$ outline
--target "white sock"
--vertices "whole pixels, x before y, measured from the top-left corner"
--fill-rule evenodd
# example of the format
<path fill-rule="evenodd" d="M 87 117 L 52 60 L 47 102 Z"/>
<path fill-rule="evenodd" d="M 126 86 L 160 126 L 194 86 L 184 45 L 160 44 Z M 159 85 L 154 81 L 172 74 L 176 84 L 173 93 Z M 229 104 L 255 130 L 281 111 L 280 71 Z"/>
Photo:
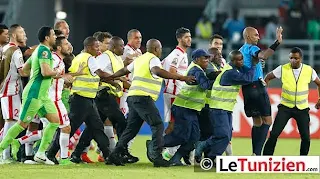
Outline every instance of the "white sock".
<path fill-rule="evenodd" d="M 68 157 L 68 152 L 69 138 L 70 134 L 64 133 L 60 133 L 59 144 L 60 142 L 60 155 L 61 159 L 69 158 Z"/>
<path fill-rule="evenodd" d="M 4 128 L 3 127 L 0 131 L 0 143 L 2 141 L 3 137 L 3 132 Z"/>
<path fill-rule="evenodd" d="M 110 143 L 109 147 L 111 151 L 115 148 L 116 144 L 115 136 L 114 135 L 113 126 L 104 126 L 104 132 L 107 136 L 109 140 L 109 145 Z"/>
<path fill-rule="evenodd" d="M 231 141 L 230 141 L 225 151 L 226 155 L 228 156 L 232 156 L 232 148 Z"/>
<path fill-rule="evenodd" d="M 28 130 L 27 129 L 26 135 L 18 139 L 21 145 L 29 143 L 34 143 L 36 141 L 40 140 L 42 137 L 42 130 L 39 130 L 31 132 Z"/>
<path fill-rule="evenodd" d="M 17 122 L 15 121 L 8 121 L 6 120 L 4 125 L 3 136 L 5 136 L 10 128 Z M 7 148 L 3 151 L 3 159 L 6 160 L 11 158 L 10 151 L 12 150 L 10 150 L 11 148 L 9 147 Z"/>
<path fill-rule="evenodd" d="M 135 138 L 133 138 L 133 139 L 129 141 L 127 145 L 128 145 L 128 149 L 131 149 L 131 147 L 133 143 Z"/>
<path fill-rule="evenodd" d="M 25 152 L 26 156 L 32 156 L 33 154 L 33 146 L 34 142 L 27 142 L 25 145 Z M 28 130 L 27 129 L 26 134 L 24 137 L 28 136 L 28 135 L 32 134 L 32 132 Z M 19 140 L 22 138 L 18 139 L 21 145 L 22 141 Z"/>
<path fill-rule="evenodd" d="M 168 153 L 172 156 L 175 154 L 178 149 L 179 149 L 180 145 L 179 146 L 171 147 L 167 148 Z"/>

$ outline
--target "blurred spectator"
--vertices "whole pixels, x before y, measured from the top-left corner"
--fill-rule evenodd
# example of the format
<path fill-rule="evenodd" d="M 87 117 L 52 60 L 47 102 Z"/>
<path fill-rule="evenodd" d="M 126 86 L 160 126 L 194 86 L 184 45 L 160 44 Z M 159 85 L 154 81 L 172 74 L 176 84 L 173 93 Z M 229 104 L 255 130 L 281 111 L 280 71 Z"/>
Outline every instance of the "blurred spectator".
<path fill-rule="evenodd" d="M 212 23 L 216 21 L 216 16 L 219 2 L 221 1 L 219 0 L 209 0 L 203 12 L 204 16 L 208 17 L 208 18 Z"/>
<path fill-rule="evenodd" d="M 288 31 L 288 38 L 293 39 L 302 39 L 306 38 L 306 25 L 307 21 L 308 7 L 305 0 L 293 0 L 292 3 L 292 4 L 288 11 L 288 17 L 286 22 Z"/>
<path fill-rule="evenodd" d="M 228 18 L 224 24 L 223 27 L 223 29 L 227 31 L 228 35 L 228 39 L 233 41 L 236 42 L 240 40 L 242 36 L 242 31 L 244 30 L 245 26 L 244 20 L 241 18 L 239 18 L 239 10 L 237 9 L 233 9 L 232 14 L 232 18 Z"/>
<path fill-rule="evenodd" d="M 269 21 L 265 28 L 265 39 L 266 39 L 270 40 L 275 38 L 276 36 L 276 31 L 278 24 L 278 17 L 277 17 L 274 15 L 273 15 L 269 17 Z"/>
<path fill-rule="evenodd" d="M 196 25 L 196 37 L 198 37 L 204 39 L 209 39 L 211 36 L 213 32 L 212 24 L 210 20 L 204 15 L 199 19 L 199 20 L 197 24 Z"/>
<path fill-rule="evenodd" d="M 312 13 L 310 19 L 307 24 L 307 32 L 308 36 L 310 39 L 319 40 L 320 38 L 320 24 L 317 17 L 316 18 L 316 13 Z"/>

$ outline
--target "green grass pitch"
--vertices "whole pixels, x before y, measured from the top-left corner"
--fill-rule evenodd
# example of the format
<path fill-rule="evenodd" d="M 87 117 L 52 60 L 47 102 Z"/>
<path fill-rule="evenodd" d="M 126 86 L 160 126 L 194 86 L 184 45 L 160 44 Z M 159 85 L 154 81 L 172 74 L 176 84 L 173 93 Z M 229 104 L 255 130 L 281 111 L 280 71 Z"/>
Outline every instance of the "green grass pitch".
<path fill-rule="evenodd" d="M 137 136 L 135 139 L 132 149 L 132 154 L 139 157 L 140 161 L 135 164 L 128 164 L 125 166 L 120 167 L 112 166 L 107 166 L 102 163 L 87 164 L 83 164 L 68 166 L 57 166 L 35 165 L 28 165 L 17 163 L 12 164 L 0 165 L 0 179 L 70 179 L 111 179 L 115 178 L 146 179 L 152 178 L 163 179 L 180 178 L 184 179 L 189 178 L 195 179 L 210 178 L 215 178 L 222 179 L 226 178 L 245 179 L 249 178 L 260 179 L 266 178 L 267 179 L 277 179 L 292 178 L 303 179 L 320 178 L 320 174 L 220 174 L 212 172 L 194 172 L 194 166 L 162 168 L 154 168 L 147 158 L 146 155 L 145 141 L 151 137 L 149 136 Z M 296 139 L 279 139 L 278 142 L 275 155 L 299 155 L 300 140 Z M 251 155 L 251 140 L 246 138 L 234 138 L 232 141 L 234 155 Z M 313 139 L 311 142 L 311 146 L 309 155 L 313 155 L 320 156 L 320 139 Z M 91 150 L 90 155 L 92 159 L 97 160 L 97 154 Z"/>

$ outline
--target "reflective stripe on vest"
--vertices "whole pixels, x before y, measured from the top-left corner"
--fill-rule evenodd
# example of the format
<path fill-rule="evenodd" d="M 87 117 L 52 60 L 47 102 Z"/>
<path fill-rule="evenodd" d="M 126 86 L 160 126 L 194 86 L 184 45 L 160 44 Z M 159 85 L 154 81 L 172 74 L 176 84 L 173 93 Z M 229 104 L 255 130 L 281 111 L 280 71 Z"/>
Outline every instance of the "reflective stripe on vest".
<path fill-rule="evenodd" d="M 107 54 L 110 60 L 112 68 L 113 73 L 117 72 L 118 71 L 124 67 L 123 61 L 122 61 L 121 57 L 117 56 L 112 52 L 108 50 L 102 53 Z M 109 83 L 101 82 L 101 86 L 99 86 L 99 90 L 106 88 L 104 87 L 109 87 L 108 93 L 113 95 L 117 97 L 121 97 L 123 95 L 123 91 L 122 90 L 118 90 L 117 88 L 110 84 Z M 123 82 L 122 82 L 119 80 L 115 80 L 121 87 L 123 90 Z"/>
<path fill-rule="evenodd" d="M 209 104 L 209 102 L 211 95 L 211 90 L 206 90 L 206 104 Z M 219 70 L 215 64 L 211 62 L 208 63 L 211 63 L 213 67 L 215 72 L 219 71 Z M 224 67 L 221 67 L 221 71 L 223 68 Z"/>
<path fill-rule="evenodd" d="M 128 96 L 149 96 L 155 101 L 156 101 L 160 93 L 163 79 L 161 78 L 154 78 L 151 73 L 150 70 L 150 60 L 157 57 L 152 53 L 146 52 L 146 53 L 142 55 L 135 59 L 134 63 L 133 78 L 131 86 L 128 93 Z"/>
<path fill-rule="evenodd" d="M 225 86 L 221 86 L 220 84 L 221 78 L 224 73 L 229 70 L 232 70 L 232 67 L 230 65 L 226 65 L 222 70 L 222 71 L 217 77 L 214 83 L 211 91 L 211 95 L 209 103 L 210 108 L 216 109 L 220 109 L 232 112 L 235 105 L 237 101 L 236 99 L 239 93 L 240 89 L 240 85 Z"/>
<path fill-rule="evenodd" d="M 308 108 L 309 106 L 308 102 L 309 84 L 311 81 L 313 68 L 308 65 L 302 64 L 301 70 L 297 81 L 294 75 L 293 70 L 290 63 L 281 66 L 282 75 L 281 79 L 282 83 L 281 104 L 290 108 L 296 107 L 301 110 Z"/>
<path fill-rule="evenodd" d="M 191 109 L 198 111 L 202 111 L 200 110 L 205 106 L 205 102 L 206 90 L 201 89 L 199 86 L 200 85 L 189 85 L 186 83 L 184 83 L 182 87 L 180 92 L 177 95 L 173 103 L 174 105 L 186 108 Z M 187 75 L 190 69 L 194 67 L 196 67 L 202 70 L 203 73 L 205 73 L 202 68 L 198 65 L 192 62 L 189 66 L 185 74 L 186 75 Z"/>
<path fill-rule="evenodd" d="M 72 61 L 71 67 L 69 69 L 71 73 L 74 73 L 78 71 L 80 64 L 84 63 L 84 67 L 83 71 L 85 75 L 77 76 L 74 81 L 73 81 L 71 90 L 71 94 L 77 94 L 84 97 L 91 98 L 95 98 L 98 90 L 99 84 L 100 79 L 98 75 L 94 76 L 91 75 L 88 65 L 88 59 L 92 56 L 88 53 L 83 52 L 76 56 Z"/>

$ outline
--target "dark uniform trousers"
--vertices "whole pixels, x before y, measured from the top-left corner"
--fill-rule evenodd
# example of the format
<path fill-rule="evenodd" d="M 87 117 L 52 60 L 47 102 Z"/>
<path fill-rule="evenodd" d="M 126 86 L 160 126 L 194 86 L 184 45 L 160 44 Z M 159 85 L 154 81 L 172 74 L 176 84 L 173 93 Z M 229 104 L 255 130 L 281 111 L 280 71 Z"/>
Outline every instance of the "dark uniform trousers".
<path fill-rule="evenodd" d="M 177 151 L 181 156 L 184 156 L 190 153 L 194 148 L 194 144 L 198 141 L 199 141 L 200 137 L 199 123 L 198 122 L 199 112 L 195 110 L 177 106 L 173 104 L 172 109 L 172 113 L 174 117 L 175 121 L 174 126 L 174 130 L 170 133 L 164 136 L 164 147 L 172 147 L 176 146 L 181 145 Z"/>
<path fill-rule="evenodd" d="M 69 117 L 70 119 L 71 131 L 70 135 L 71 137 L 84 121 L 86 126 L 89 130 L 90 134 L 97 143 L 104 156 L 108 156 L 110 152 L 109 147 L 109 141 L 107 137 L 104 132 L 104 124 L 100 118 L 98 110 L 95 103 L 94 99 L 83 97 L 79 95 L 75 94 L 70 97 L 70 110 Z M 54 140 L 51 144 L 47 153 L 48 157 L 54 157 L 60 148 L 59 143 L 60 129 L 56 134 Z"/>
<path fill-rule="evenodd" d="M 100 117 L 103 123 L 105 122 L 107 118 L 112 122 L 112 124 L 116 129 L 118 138 L 121 138 L 120 137 L 125 129 L 126 125 L 125 117 L 124 116 L 120 109 L 115 96 L 108 93 L 108 89 L 104 89 L 100 91 L 99 91 L 96 98 L 95 97 L 95 102 L 97 106 Z M 86 128 L 83 132 L 79 140 L 79 142 L 73 154 L 77 156 L 80 156 L 85 148 L 90 145 L 91 140 L 93 139 L 93 135 L 94 131 L 90 131 L 91 128 Z"/>
<path fill-rule="evenodd" d="M 270 133 L 270 136 L 266 143 L 264 147 L 263 154 L 264 155 L 273 155 L 275 147 L 276 147 L 277 140 L 279 136 L 285 127 L 287 123 L 290 118 L 294 118 L 296 120 L 298 128 L 300 134 L 301 142 L 300 151 L 300 155 L 308 155 L 310 144 L 310 132 L 309 125 L 310 119 L 309 112 L 309 108 L 308 108 L 301 110 L 296 107 L 292 108 L 289 108 L 279 103 L 278 108 L 278 112 L 273 125 L 272 130 Z"/>
<path fill-rule="evenodd" d="M 156 108 L 154 100 L 149 96 L 129 96 L 127 99 L 128 106 L 129 108 L 129 112 L 127 120 L 127 125 L 116 146 L 116 150 L 120 150 L 127 147 L 127 143 L 135 137 L 138 133 L 144 121 L 150 126 L 152 133 L 152 139 L 150 144 L 153 149 L 153 153 L 158 156 L 160 156 L 162 151 L 163 143 L 163 137 L 164 125 L 161 118 L 160 114 L 157 108 Z"/>

